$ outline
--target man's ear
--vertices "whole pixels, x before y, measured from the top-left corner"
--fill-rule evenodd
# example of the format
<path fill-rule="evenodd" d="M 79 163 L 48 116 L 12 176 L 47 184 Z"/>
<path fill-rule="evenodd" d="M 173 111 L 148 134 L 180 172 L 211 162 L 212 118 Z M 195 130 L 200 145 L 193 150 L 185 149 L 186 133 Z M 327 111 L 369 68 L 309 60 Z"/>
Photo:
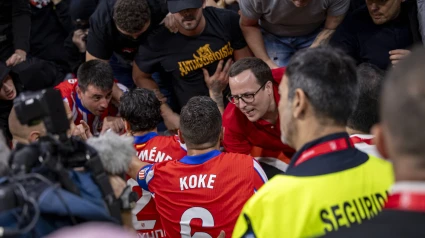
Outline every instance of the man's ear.
<path fill-rule="evenodd" d="M 77 84 L 76 89 L 77 95 L 80 100 L 82 97 L 82 95 L 83 93 L 81 89 Z"/>
<path fill-rule="evenodd" d="M 180 130 L 177 130 L 178 135 L 179 139 L 182 144 L 186 144 L 185 143 L 184 139 Z"/>
<path fill-rule="evenodd" d="M 273 95 L 274 91 L 273 90 L 273 83 L 272 81 L 268 81 L 265 86 L 265 89 L 268 95 Z"/>
<path fill-rule="evenodd" d="M 292 110 L 294 118 L 300 118 L 304 116 L 306 111 L 308 107 L 308 100 L 306 95 L 303 90 L 302 90 L 298 88 L 295 91 L 294 96 L 292 102 Z"/>
<path fill-rule="evenodd" d="M 386 159 L 390 159 L 390 157 L 387 148 L 387 142 L 386 142 L 383 130 L 383 124 L 382 126 L 379 122 L 378 124 L 376 124 L 372 127 L 371 132 L 374 136 L 374 138 L 373 140 L 379 153 Z"/>
<path fill-rule="evenodd" d="M 41 135 L 42 134 L 38 131 L 31 131 L 28 137 L 28 141 L 31 143 L 38 141 Z"/>

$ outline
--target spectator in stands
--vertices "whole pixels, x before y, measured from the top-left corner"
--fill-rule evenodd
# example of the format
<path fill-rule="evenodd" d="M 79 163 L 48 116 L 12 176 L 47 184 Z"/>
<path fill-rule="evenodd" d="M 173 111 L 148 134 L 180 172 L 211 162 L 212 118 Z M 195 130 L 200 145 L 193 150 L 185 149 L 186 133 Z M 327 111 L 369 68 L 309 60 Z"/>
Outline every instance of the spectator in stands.
<path fill-rule="evenodd" d="M 73 117 L 75 125 L 83 124 L 89 138 L 91 134 L 98 135 L 110 129 L 117 133 L 124 133 L 124 124 L 121 118 L 117 116 L 119 111 L 110 103 L 113 96 L 114 84 L 114 79 L 112 69 L 107 63 L 100 60 L 93 60 L 82 64 L 77 73 L 78 79 L 70 79 L 63 82 L 55 88 L 61 92 L 66 107 L 69 107 Z"/>
<path fill-rule="evenodd" d="M 25 90 L 30 90 L 34 91 L 53 86 L 56 82 L 58 73 L 54 65 L 48 62 L 32 57 L 29 52 L 30 46 L 31 9 L 28 0 L 5 0 L 0 2 L 0 62 L 4 62 L 6 66 L 11 68 L 20 78 Z"/>
<path fill-rule="evenodd" d="M 70 7 L 70 13 L 72 21 L 76 29 L 71 33 L 65 41 L 65 48 L 67 49 L 70 69 L 73 74 L 76 75 L 78 69 L 81 64 L 85 62 L 87 37 L 90 25 L 89 20 L 90 17 L 96 9 L 99 0 L 72 0 Z"/>
<path fill-rule="evenodd" d="M 375 0 L 367 0 L 365 7 L 358 9 L 347 16 L 343 23 L 339 26 L 332 38 L 330 44 L 341 48 L 352 57 L 356 60 L 357 64 L 367 62 L 375 65 L 384 70 L 386 70 L 389 66 L 394 65 L 401 59 L 409 54 L 409 49 L 414 43 L 421 42 L 421 38 L 418 30 L 417 7 L 415 1 L 389 0 L 385 1 Z"/>
<path fill-rule="evenodd" d="M 0 2 L 0 61 L 6 62 L 6 66 L 14 66 L 25 61 L 29 48 L 29 47 L 31 16 L 28 0 L 5 0 Z"/>
<path fill-rule="evenodd" d="M 379 122 L 379 115 L 378 100 L 384 76 L 384 72 L 376 66 L 368 63 L 362 63 L 357 69 L 357 73 L 359 88 L 359 99 L 353 112 L 348 119 L 347 126 L 347 131 L 350 135 L 351 140 L 354 144 L 356 148 L 368 154 L 382 158 L 382 157 L 377 150 L 373 140 L 373 136 L 371 133 L 372 126 Z"/>
<path fill-rule="evenodd" d="M 22 91 L 22 85 L 19 78 L 18 74 L 16 73 L 8 67 L 4 63 L 0 61 L 0 86 L 1 84 L 0 91 L 0 129 L 3 133 L 3 135 L 7 141 L 12 141 L 12 136 L 10 133 L 8 120 L 9 114 L 13 106 L 13 100 L 18 94 L 18 93 Z"/>
<path fill-rule="evenodd" d="M 241 9 L 241 27 L 248 44 L 255 56 L 266 62 L 271 68 L 275 68 L 287 65 L 290 58 L 297 50 L 312 46 L 313 47 L 327 42 L 337 27 L 342 21 L 349 7 L 350 1 L 346 0 L 265 0 L 261 1 L 255 0 L 238 1 Z"/>
<path fill-rule="evenodd" d="M 90 19 L 90 28 L 87 40 L 87 47 L 86 60 L 99 59 L 109 61 L 113 69 L 114 77 L 121 83 L 129 88 L 135 87 L 132 77 L 132 62 L 139 46 L 143 39 L 151 29 L 157 26 L 164 18 L 168 12 L 165 0 L 104 0 L 99 3 L 98 7 L 93 15 Z"/>
<path fill-rule="evenodd" d="M 69 12 L 69 6 L 70 0 L 29 0 L 32 14 L 31 21 L 30 55 L 49 62 L 53 68 L 57 71 L 55 85 L 62 81 L 70 71 L 68 63 L 68 55 L 64 46 L 64 41 L 72 31 L 73 27 Z"/>
<path fill-rule="evenodd" d="M 244 57 L 251 56 L 251 52 L 247 46 L 239 26 L 239 16 L 234 12 L 212 7 L 205 7 L 205 0 L 170 0 L 167 5 L 177 23 L 178 31 L 177 35 L 171 32 L 163 25 L 151 35 L 147 39 L 140 47 L 133 68 L 133 76 L 137 87 L 147 88 L 158 92 L 158 85 L 152 80 L 152 74 L 159 68 L 169 74 L 178 103 L 179 108 L 185 105 L 190 98 L 198 95 L 211 96 L 209 88 L 204 78 L 217 77 L 228 69 L 233 60 L 237 61 Z M 168 129 L 178 129 L 178 116 L 164 103 L 162 109 L 163 116 Z M 222 99 L 222 91 L 220 87 L 214 95 Z M 223 100 L 215 100 L 224 109 Z M 158 99 L 163 99 L 160 94 Z"/>
<path fill-rule="evenodd" d="M 278 84 L 282 78 L 284 72 L 283 68 L 271 70 L 265 62 L 257 58 L 250 57 L 241 60 L 232 65 L 229 74 L 229 85 L 232 93 L 228 96 L 229 104 L 226 108 L 223 115 L 223 122 L 224 132 L 223 145 L 226 151 L 235 153 L 250 154 L 259 159 L 269 178 L 286 170 L 286 168 L 293 154 L 294 150 L 280 141 L 281 134 L 279 126 L 279 117 L 277 107 L 279 99 L 278 88 Z"/>
<path fill-rule="evenodd" d="M 423 64 L 425 60 L 425 48 L 416 50 L 395 68 L 385 80 L 381 98 L 381 121 L 374 131 L 379 152 L 391 159 L 394 165 L 394 170 L 396 181 L 392 188 L 391 193 L 382 212 L 368 222 L 332 233 L 325 237 L 342 237 L 346 238 L 359 237 L 406 237 L 413 238 L 425 237 L 425 227 L 419 224 L 425 223 L 425 206 L 424 202 L 425 192 L 424 170 L 425 158 L 425 135 L 422 130 L 425 117 L 425 86 L 424 82 L 425 74 L 425 68 Z"/>
<path fill-rule="evenodd" d="M 363 153 L 354 147 L 345 131 L 346 123 L 354 108 L 358 97 L 358 86 L 355 65 L 352 59 L 341 51 L 326 47 L 321 47 L 300 51 L 291 59 L 279 88 L 280 97 L 279 106 L 280 127 L 282 131 L 282 141 L 290 145 L 297 150 L 285 174 L 276 176 L 257 192 L 247 203 L 237 222 L 233 236 L 238 237 L 303 237 L 314 237 L 371 218 L 379 212 L 385 201 L 386 193 L 393 181 L 392 168 L 391 163 Z"/>

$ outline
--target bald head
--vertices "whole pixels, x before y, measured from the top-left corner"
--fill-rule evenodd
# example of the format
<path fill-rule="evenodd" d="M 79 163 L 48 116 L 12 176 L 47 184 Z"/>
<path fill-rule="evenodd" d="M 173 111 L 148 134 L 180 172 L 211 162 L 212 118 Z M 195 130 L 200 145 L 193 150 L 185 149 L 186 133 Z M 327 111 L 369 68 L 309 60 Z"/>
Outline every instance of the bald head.
<path fill-rule="evenodd" d="M 9 116 L 9 129 L 13 137 L 13 139 L 22 143 L 27 144 L 35 141 L 39 138 L 38 137 L 46 135 L 46 130 L 42 121 L 38 124 L 30 127 L 29 126 L 20 124 L 16 114 L 15 108 L 12 108 L 12 109 Z"/>
<path fill-rule="evenodd" d="M 425 48 L 416 48 L 409 57 L 399 63 L 390 73 L 387 78 L 382 92 L 381 103 L 381 119 L 385 133 L 387 136 L 389 151 L 391 157 L 404 156 L 424 159 L 425 163 L 425 133 L 423 133 L 424 128 L 425 116 Z"/>

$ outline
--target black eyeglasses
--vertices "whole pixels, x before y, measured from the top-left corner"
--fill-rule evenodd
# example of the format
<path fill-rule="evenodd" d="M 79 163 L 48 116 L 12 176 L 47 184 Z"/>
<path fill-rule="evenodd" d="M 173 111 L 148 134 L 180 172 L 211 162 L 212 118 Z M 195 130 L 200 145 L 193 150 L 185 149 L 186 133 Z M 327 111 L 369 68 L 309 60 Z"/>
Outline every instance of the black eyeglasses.
<path fill-rule="evenodd" d="M 239 100 L 241 100 L 245 102 L 246 103 L 251 103 L 255 101 L 255 95 L 266 85 L 268 81 L 267 81 L 254 93 L 250 94 L 234 95 L 229 94 L 227 97 L 227 98 L 231 103 L 235 104 L 239 103 Z"/>

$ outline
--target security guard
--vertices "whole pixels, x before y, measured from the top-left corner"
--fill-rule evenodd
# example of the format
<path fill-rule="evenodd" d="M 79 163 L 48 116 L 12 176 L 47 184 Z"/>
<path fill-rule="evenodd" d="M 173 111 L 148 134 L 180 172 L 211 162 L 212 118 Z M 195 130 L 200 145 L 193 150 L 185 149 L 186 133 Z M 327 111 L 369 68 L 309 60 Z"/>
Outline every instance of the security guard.
<path fill-rule="evenodd" d="M 356 149 L 345 131 L 346 122 L 357 102 L 358 94 L 358 86 L 355 66 L 352 60 L 341 51 L 325 47 L 302 50 L 291 59 L 279 88 L 280 95 L 279 110 L 280 126 L 282 133 L 282 141 L 297 150 L 288 168 L 286 175 L 277 175 L 264 186 L 246 204 L 235 226 L 233 237 L 313 237 L 361 222 L 377 215 L 381 210 L 387 197 L 387 192 L 393 182 L 392 165 L 386 161 L 366 154 Z"/>

